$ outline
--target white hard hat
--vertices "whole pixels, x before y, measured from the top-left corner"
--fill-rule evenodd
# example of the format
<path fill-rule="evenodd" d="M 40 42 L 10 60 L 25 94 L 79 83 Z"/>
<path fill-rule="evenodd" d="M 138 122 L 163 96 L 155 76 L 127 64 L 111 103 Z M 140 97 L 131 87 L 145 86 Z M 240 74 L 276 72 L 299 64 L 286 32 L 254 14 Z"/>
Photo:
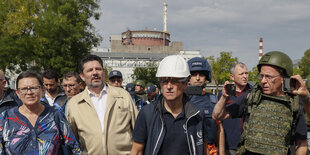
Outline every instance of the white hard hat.
<path fill-rule="evenodd" d="M 171 55 L 166 57 L 160 62 L 156 75 L 156 77 L 171 77 L 182 78 L 186 78 L 190 75 L 189 68 L 187 63 L 183 57 L 178 55 Z"/>

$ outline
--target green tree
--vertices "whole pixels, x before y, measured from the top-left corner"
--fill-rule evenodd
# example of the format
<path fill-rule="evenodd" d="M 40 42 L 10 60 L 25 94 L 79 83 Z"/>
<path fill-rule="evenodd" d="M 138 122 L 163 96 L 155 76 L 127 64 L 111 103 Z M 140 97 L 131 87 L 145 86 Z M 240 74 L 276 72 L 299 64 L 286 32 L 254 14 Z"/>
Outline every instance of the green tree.
<path fill-rule="evenodd" d="M 310 64 L 310 49 L 308 49 L 304 54 L 304 55 L 301 60 L 299 64 L 299 69 L 301 70 L 301 74 L 302 78 L 306 78 L 309 74 L 310 76 L 310 66 L 309 68 Z"/>
<path fill-rule="evenodd" d="M 38 69 L 43 69 L 52 68 L 58 71 L 59 75 L 70 70 L 78 71 L 77 67 L 80 59 L 87 55 L 93 46 L 97 46 L 101 38 L 96 33 L 93 26 L 90 22 L 90 18 L 99 19 L 99 13 L 95 12 L 99 9 L 98 0 L 42 0 L 38 1 L 10 0 L 2 0 L 0 3 L 0 68 L 4 70 L 7 69 L 17 71 L 17 72 L 25 70 L 33 66 Z"/>
<path fill-rule="evenodd" d="M 248 81 L 251 81 L 259 83 L 260 81 L 258 77 L 257 79 L 258 73 L 258 69 L 255 65 L 255 67 L 253 67 L 251 71 L 249 71 Z"/>
<path fill-rule="evenodd" d="M 137 79 L 142 80 L 146 83 L 151 83 L 157 85 L 159 87 L 160 87 L 158 79 L 156 78 L 157 66 L 154 62 L 152 62 L 147 64 L 147 68 L 142 68 L 138 67 L 134 69 L 134 72 L 132 76 L 131 74 L 131 76 L 133 80 L 134 81 L 139 80 Z"/>
<path fill-rule="evenodd" d="M 302 75 L 302 72 L 300 68 L 295 66 L 293 69 L 293 75 Z"/>
<path fill-rule="evenodd" d="M 221 52 L 219 57 L 215 59 L 214 56 L 207 57 L 206 60 L 208 60 L 210 63 L 212 70 L 212 78 L 214 81 L 218 91 L 218 87 L 220 84 L 224 84 L 225 81 L 230 80 L 230 69 L 234 63 L 238 62 L 238 58 L 232 58 L 232 52 Z"/>
<path fill-rule="evenodd" d="M 104 66 L 105 77 L 105 81 L 108 82 L 109 78 L 109 74 L 112 70 L 112 68 L 110 67 Z"/>

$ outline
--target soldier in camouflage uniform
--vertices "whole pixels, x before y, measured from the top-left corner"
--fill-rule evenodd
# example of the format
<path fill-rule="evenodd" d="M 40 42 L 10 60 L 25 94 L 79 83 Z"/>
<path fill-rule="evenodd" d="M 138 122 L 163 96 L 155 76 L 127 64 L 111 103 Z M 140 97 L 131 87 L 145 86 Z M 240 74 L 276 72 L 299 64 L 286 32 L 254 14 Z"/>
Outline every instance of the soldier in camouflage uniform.
<path fill-rule="evenodd" d="M 266 53 L 262 58 L 257 66 L 259 71 L 260 85 L 256 85 L 248 96 L 241 99 L 240 101 L 226 105 L 230 96 L 226 93 L 225 88 L 228 81 L 225 82 L 222 96 L 214 108 L 213 119 L 222 120 L 230 117 L 235 118 L 242 117 L 244 121 L 242 137 L 237 153 L 238 154 L 260 154 L 281 155 L 290 154 L 289 146 L 295 143 L 296 149 L 296 154 L 306 154 L 307 148 L 307 137 L 305 121 L 301 106 L 299 106 L 299 99 L 302 98 L 305 107 L 310 107 L 307 94 L 309 92 L 305 90 L 305 85 L 300 76 L 292 76 L 293 72 L 293 64 L 290 58 L 286 54 L 276 51 Z M 297 80 L 295 89 L 290 93 L 286 92 L 282 90 L 282 85 L 284 77 L 290 77 Z"/>
<path fill-rule="evenodd" d="M 147 99 L 147 94 L 145 90 L 145 82 L 142 80 L 137 80 L 135 83 L 135 90 L 136 94 L 142 98 L 144 103 L 146 103 L 146 102 L 148 98 Z"/>

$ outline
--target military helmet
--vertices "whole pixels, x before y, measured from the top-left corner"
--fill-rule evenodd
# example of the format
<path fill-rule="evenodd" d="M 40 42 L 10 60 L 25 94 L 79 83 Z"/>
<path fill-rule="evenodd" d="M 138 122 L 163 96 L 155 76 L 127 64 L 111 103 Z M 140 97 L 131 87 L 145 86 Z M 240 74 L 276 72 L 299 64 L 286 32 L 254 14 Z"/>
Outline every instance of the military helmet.
<path fill-rule="evenodd" d="M 129 94 L 133 96 L 135 93 L 135 84 L 131 83 L 128 83 L 125 88 L 129 93 Z"/>
<path fill-rule="evenodd" d="M 145 87 L 145 82 L 142 80 L 137 80 L 135 84 L 138 85 L 143 86 L 141 87 Z"/>
<path fill-rule="evenodd" d="M 289 56 L 282 52 L 276 51 L 272 51 L 263 55 L 259 62 L 258 66 L 257 64 L 258 70 L 260 73 L 261 66 L 264 65 L 270 65 L 275 66 L 279 68 L 284 70 L 284 76 L 292 76 L 293 74 L 293 63 Z"/>
<path fill-rule="evenodd" d="M 211 82 L 211 67 L 207 61 L 207 60 L 204 59 L 199 57 L 195 57 L 191 59 L 188 62 L 189 68 L 191 73 L 197 71 L 202 71 L 208 81 Z"/>

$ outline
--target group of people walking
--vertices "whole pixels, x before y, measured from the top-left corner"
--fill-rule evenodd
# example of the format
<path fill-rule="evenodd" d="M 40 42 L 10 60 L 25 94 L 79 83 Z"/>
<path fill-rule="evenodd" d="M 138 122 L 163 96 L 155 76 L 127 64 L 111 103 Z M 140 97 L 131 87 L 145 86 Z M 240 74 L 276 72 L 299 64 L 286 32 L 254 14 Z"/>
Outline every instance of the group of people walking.
<path fill-rule="evenodd" d="M 205 59 L 196 57 L 186 61 L 182 56 L 172 55 L 165 57 L 159 64 L 156 75 L 160 84 L 160 94 L 157 85 L 150 84 L 146 86 L 144 81 L 138 80 L 134 83 L 127 84 L 124 90 L 122 86 L 123 78 L 121 72 L 115 70 L 110 72 L 106 83 L 103 63 L 100 57 L 93 55 L 89 55 L 82 59 L 79 66 L 79 73 L 71 72 L 66 73 L 62 79 L 60 88 L 58 84 L 58 74 L 49 69 L 43 73 L 43 78 L 37 73 L 33 71 L 25 71 L 18 76 L 16 83 L 16 91 L 4 91 L 4 73 L 0 71 L 0 140 L 0 154 L 67 154 L 116 155 L 129 154 L 134 155 L 165 154 L 169 155 L 180 154 L 196 155 L 201 154 L 289 154 L 293 152 L 297 154 L 307 154 L 307 129 L 304 116 L 310 113 L 310 94 L 305 83 L 299 75 L 293 75 L 293 63 L 287 55 L 281 52 L 274 51 L 266 53 L 262 58 L 257 66 L 259 72 L 258 76 L 260 83 L 252 86 L 248 82 L 248 71 L 246 65 L 240 61 L 233 65 L 230 72 L 230 78 L 232 82 L 226 81 L 222 90 L 217 96 L 205 89 L 207 81 L 212 82 L 212 74 L 211 67 Z M 286 79 L 294 81 L 290 89 L 283 89 Z M 235 88 L 232 95 L 228 88 Z M 82 91 L 82 80 L 86 86 Z"/>

